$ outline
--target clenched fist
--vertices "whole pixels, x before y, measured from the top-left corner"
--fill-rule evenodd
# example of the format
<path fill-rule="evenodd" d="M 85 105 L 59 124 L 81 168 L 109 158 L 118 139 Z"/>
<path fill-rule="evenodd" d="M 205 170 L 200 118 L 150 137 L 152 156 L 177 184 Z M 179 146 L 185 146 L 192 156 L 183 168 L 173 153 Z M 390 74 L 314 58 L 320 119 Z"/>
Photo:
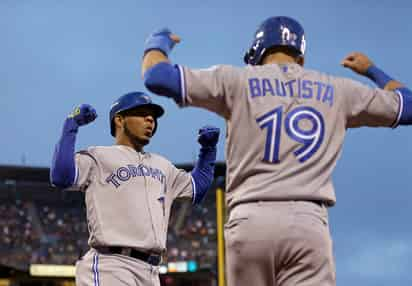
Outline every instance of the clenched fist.
<path fill-rule="evenodd" d="M 218 141 L 219 137 L 220 129 L 216 127 L 207 125 L 199 129 L 198 137 L 198 141 L 202 146 L 203 147 L 215 147 Z"/>
<path fill-rule="evenodd" d="M 344 58 L 341 63 L 344 67 L 348 68 L 361 75 L 365 75 L 369 67 L 373 65 L 373 62 L 365 55 L 359 52 L 353 52 Z"/>
<path fill-rule="evenodd" d="M 73 112 L 69 114 L 68 118 L 73 118 L 76 123 L 80 126 L 86 125 L 92 122 L 97 118 L 97 114 L 96 111 L 91 105 L 87 104 L 81 104 L 81 105 L 75 108 Z"/>

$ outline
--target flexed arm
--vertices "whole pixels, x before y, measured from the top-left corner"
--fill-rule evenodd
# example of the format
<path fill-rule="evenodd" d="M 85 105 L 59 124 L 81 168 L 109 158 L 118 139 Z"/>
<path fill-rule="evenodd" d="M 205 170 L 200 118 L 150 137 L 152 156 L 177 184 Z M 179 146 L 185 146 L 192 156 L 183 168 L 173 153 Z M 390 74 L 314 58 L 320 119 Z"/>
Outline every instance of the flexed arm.
<path fill-rule="evenodd" d="M 168 57 L 175 44 L 180 42 L 180 38 L 176 35 L 171 33 L 169 29 L 165 28 L 154 32 L 145 40 L 144 54 L 141 69 L 145 86 L 151 91 L 159 95 L 173 98 L 177 104 L 182 103 L 181 77 L 179 67 L 170 63 Z"/>
<path fill-rule="evenodd" d="M 380 69 L 376 66 L 373 63 L 366 55 L 358 52 L 353 52 L 344 58 L 341 63 L 345 67 L 346 67 L 359 74 L 367 77 L 376 83 L 379 88 L 390 91 L 394 91 L 398 93 L 400 97 L 399 116 L 399 125 L 412 125 L 412 91 L 408 88 L 398 81 L 393 79 Z"/>
<path fill-rule="evenodd" d="M 66 188 L 72 186 L 75 182 L 76 177 L 75 154 L 75 142 L 79 126 L 82 126 L 90 123 L 95 120 L 97 116 L 96 111 L 93 107 L 87 104 L 82 104 L 69 114 L 64 123 L 62 133 L 55 147 L 52 163 L 50 170 L 50 178 L 51 184 L 60 188 Z"/>
<path fill-rule="evenodd" d="M 387 90 L 394 90 L 397 88 L 404 87 L 401 83 L 393 79 L 381 70 L 376 66 L 374 64 L 365 54 L 358 52 L 351 53 L 343 59 L 341 64 L 345 67 L 350 69 L 355 72 L 359 74 L 367 77 L 376 83 L 379 88 Z"/>
<path fill-rule="evenodd" d="M 176 44 L 180 42 L 180 37 L 175 34 L 172 34 L 170 30 L 165 28 L 153 32 L 149 36 L 145 41 L 143 61 L 142 64 L 142 75 L 143 77 L 147 70 L 157 64 L 162 62 L 169 63 L 169 54 Z"/>

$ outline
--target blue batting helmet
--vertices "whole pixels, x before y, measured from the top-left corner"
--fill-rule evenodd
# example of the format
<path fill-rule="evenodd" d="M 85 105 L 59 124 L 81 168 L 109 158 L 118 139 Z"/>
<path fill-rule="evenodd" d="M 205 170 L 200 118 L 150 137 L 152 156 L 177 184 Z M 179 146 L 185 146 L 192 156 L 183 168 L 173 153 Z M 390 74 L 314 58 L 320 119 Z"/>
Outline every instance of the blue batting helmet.
<path fill-rule="evenodd" d="M 142 92 L 131 92 L 124 95 L 119 98 L 111 105 L 110 112 L 110 127 L 111 135 L 115 137 L 115 131 L 114 118 L 118 113 L 138 107 L 144 107 L 153 110 L 155 115 L 155 126 L 153 132 L 152 131 L 153 136 L 157 128 L 157 118 L 161 117 L 164 113 L 164 109 L 159 105 L 153 103 L 149 95 Z"/>
<path fill-rule="evenodd" d="M 305 40 L 303 27 L 295 20 L 291 18 L 283 16 L 278 17 L 272 17 L 265 20 L 259 27 L 256 32 L 251 48 L 246 53 L 244 57 L 245 64 L 256 65 L 260 65 L 266 51 L 270 48 L 278 46 L 285 46 L 295 51 L 299 56 L 304 56 L 306 43 Z"/>

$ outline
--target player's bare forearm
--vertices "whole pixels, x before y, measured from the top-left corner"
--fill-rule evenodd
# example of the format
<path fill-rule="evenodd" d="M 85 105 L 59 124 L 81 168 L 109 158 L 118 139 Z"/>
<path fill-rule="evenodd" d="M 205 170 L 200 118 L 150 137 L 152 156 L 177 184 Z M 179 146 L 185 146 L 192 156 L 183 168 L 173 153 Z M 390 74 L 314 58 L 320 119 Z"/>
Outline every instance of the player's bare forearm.
<path fill-rule="evenodd" d="M 145 42 L 144 55 L 141 72 L 143 77 L 146 71 L 153 66 L 162 62 L 169 62 L 168 56 L 171 51 L 175 45 L 181 41 L 180 37 L 175 34 L 172 34 L 170 30 L 166 28 L 156 30 L 156 31 L 149 35 Z"/>
<path fill-rule="evenodd" d="M 401 83 L 395 80 L 393 80 L 389 81 L 384 87 L 384 90 L 392 91 L 398 88 L 404 87 L 405 86 Z"/>
<path fill-rule="evenodd" d="M 169 62 L 169 60 L 167 56 L 165 54 L 158 50 L 152 50 L 150 51 L 149 51 L 144 55 L 141 68 L 142 77 L 143 77 L 146 71 L 153 66 L 159 63 L 164 62 Z"/>

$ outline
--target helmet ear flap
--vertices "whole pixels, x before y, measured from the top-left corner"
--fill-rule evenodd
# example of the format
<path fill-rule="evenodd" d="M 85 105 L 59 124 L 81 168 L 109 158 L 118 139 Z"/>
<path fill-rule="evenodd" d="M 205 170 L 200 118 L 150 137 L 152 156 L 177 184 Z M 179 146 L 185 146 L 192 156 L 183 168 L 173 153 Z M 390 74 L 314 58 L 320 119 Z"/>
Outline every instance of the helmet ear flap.
<path fill-rule="evenodd" d="M 115 121 L 117 116 L 118 118 L 119 114 L 118 112 L 117 115 L 116 113 L 110 123 L 111 133 L 111 134 L 114 138 L 116 135 L 116 125 Z"/>
<path fill-rule="evenodd" d="M 247 64 L 255 65 L 257 63 L 255 63 L 257 52 L 257 45 L 254 43 L 246 52 L 244 56 L 244 62 Z"/>
<path fill-rule="evenodd" d="M 244 57 L 244 62 L 247 64 L 251 64 L 252 60 L 254 57 L 256 52 L 255 49 L 254 50 L 252 46 L 245 54 Z"/>
<path fill-rule="evenodd" d="M 250 49 L 246 51 L 243 59 L 245 64 L 249 64 L 249 62 L 251 55 L 251 49 Z"/>

